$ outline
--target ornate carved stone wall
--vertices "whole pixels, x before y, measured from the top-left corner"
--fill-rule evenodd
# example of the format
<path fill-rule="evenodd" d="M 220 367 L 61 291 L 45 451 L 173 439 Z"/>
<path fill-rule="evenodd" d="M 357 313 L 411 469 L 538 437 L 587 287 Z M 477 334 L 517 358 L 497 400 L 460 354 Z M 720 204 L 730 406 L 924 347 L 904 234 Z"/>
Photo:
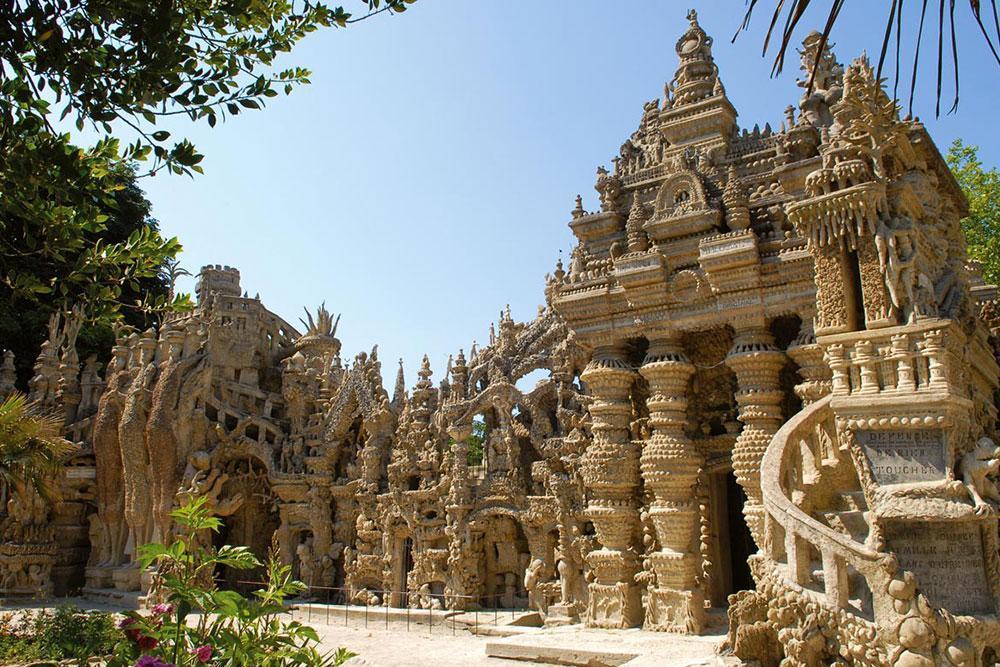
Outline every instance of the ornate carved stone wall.
<path fill-rule="evenodd" d="M 662 98 L 644 104 L 638 128 L 596 180 L 600 211 L 587 212 L 579 196 L 569 224 L 577 240 L 567 272 L 560 261 L 545 283 L 546 304 L 531 322 L 517 322 L 503 310 L 486 346 L 457 352 L 438 382 L 426 357 L 409 391 L 401 365 L 391 396 L 385 386 L 377 347 L 344 362 L 335 318 L 322 306 L 300 332 L 241 291 L 239 272 L 224 266 L 202 268 L 195 311 L 167 319 L 157 331 L 122 332 L 102 380 L 92 359 L 81 372 L 74 345 L 81 313 L 53 322 L 31 383 L 32 398 L 64 413 L 67 433 L 81 448 L 66 467 L 63 498 L 52 507 L 27 493 L 6 489 L 0 581 L 4 595 L 67 586 L 128 591 L 145 585 L 134 558 L 137 543 L 170 538 L 169 509 L 181 498 L 204 494 L 225 523 L 222 538 L 264 552 L 274 537 L 281 555 L 321 599 L 425 608 L 534 607 L 550 622 L 700 633 L 711 604 L 730 604 L 730 650 L 760 664 L 982 664 L 1000 649 L 996 616 L 1000 582 L 997 551 L 996 342 L 996 295 L 966 262 L 959 224 L 966 202 L 922 125 L 899 117 L 863 59 L 844 69 L 813 34 L 802 47 L 805 94 L 778 129 L 739 130 L 707 37 L 693 12 L 676 48 L 679 65 Z M 0 368 L 0 394 L 14 386 L 9 354 Z"/>

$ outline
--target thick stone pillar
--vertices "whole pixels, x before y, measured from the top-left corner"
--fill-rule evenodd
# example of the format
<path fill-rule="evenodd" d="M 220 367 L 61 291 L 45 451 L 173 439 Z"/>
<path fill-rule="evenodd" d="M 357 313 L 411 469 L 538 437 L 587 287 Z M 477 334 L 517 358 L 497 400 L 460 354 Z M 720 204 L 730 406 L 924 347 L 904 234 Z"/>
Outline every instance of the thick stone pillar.
<path fill-rule="evenodd" d="M 764 523 L 760 478 L 760 466 L 765 450 L 781 425 L 783 395 L 780 387 L 779 374 L 786 360 L 785 354 L 776 348 L 772 336 L 765 326 L 757 326 L 737 330 L 733 347 L 726 358 L 726 363 L 736 374 L 738 387 L 736 397 L 742 429 L 733 448 L 732 461 L 735 476 L 747 494 L 747 502 L 743 510 L 748 526 L 757 545 L 763 545 Z"/>
<path fill-rule="evenodd" d="M 634 579 L 638 566 L 638 558 L 634 549 L 639 523 L 637 492 L 639 481 L 639 446 L 630 441 L 629 428 L 632 407 L 630 397 L 631 388 L 639 374 L 626 363 L 622 348 L 615 346 L 597 348 L 592 359 L 581 375 L 595 401 L 591 405 L 593 440 L 582 457 L 582 474 L 588 490 L 588 506 L 585 515 L 593 522 L 601 548 L 590 553 L 586 558 L 595 579 L 589 585 L 589 599 L 586 623 L 593 627 L 618 628 L 638 626 L 643 620 L 639 591 Z"/>
<path fill-rule="evenodd" d="M 642 448 L 641 471 L 646 490 L 654 496 L 648 515 L 655 528 L 658 549 L 647 556 L 655 577 L 655 585 L 650 585 L 644 626 L 648 629 L 699 633 L 704 625 L 704 593 L 698 581 L 701 564 L 699 545 L 699 507 L 694 489 L 702 463 L 702 456 L 685 433 L 688 383 L 695 369 L 685 355 L 678 337 L 652 341 L 640 371 L 649 384 L 650 395 L 647 403 L 652 434 Z"/>
<path fill-rule="evenodd" d="M 807 313 L 803 317 L 799 334 L 789 347 L 787 353 L 799 367 L 799 375 L 802 381 L 794 387 L 795 393 L 802 402 L 802 406 L 805 407 L 830 393 L 832 385 L 830 367 L 824 359 L 823 351 L 817 343 L 814 331 L 813 317 Z"/>

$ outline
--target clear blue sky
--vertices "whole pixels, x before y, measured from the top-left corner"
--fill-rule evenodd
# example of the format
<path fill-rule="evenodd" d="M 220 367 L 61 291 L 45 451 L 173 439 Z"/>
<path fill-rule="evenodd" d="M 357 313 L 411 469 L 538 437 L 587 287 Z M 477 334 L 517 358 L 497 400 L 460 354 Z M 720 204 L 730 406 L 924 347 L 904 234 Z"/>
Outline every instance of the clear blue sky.
<path fill-rule="evenodd" d="M 178 126 L 205 154 L 205 175 L 193 179 L 164 175 L 142 181 L 164 231 L 184 242 L 183 264 L 193 272 L 206 263 L 226 263 L 241 269 L 244 288 L 286 319 L 296 323 L 303 306 L 326 305 L 343 316 L 339 331 L 346 359 L 378 342 L 390 391 L 397 357 L 404 357 L 410 386 L 422 354 L 429 353 L 438 381 L 448 354 L 487 338 L 489 325 L 508 302 L 516 319 L 530 319 L 543 299 L 543 277 L 574 244 L 566 223 L 578 192 L 588 208 L 596 208 L 595 168 L 610 161 L 638 122 L 644 102 L 660 96 L 676 67 L 675 41 L 686 28 L 686 9 L 696 7 L 706 30 L 715 37 L 715 53 L 723 81 L 745 127 L 781 122 L 784 108 L 799 98 L 797 56 L 778 79 L 769 79 L 770 61 L 759 57 L 768 9 L 763 5 L 749 32 L 730 42 L 744 11 L 741 0 L 647 0 L 518 2 L 513 0 L 419 0 L 408 12 L 310 35 L 283 63 L 312 68 L 312 84 L 271 102 L 266 110 L 240 116 L 212 130 L 205 124 Z M 958 115 L 933 119 L 933 62 L 922 71 L 916 109 L 943 150 L 956 136 L 980 145 L 987 165 L 1000 163 L 994 103 L 998 72 L 964 7 L 959 7 L 963 96 Z M 863 51 L 878 54 L 885 15 L 866 9 L 889 2 L 852 1 L 834 37 L 837 55 L 844 64 Z M 803 25 L 819 27 L 828 3 L 818 3 Z M 936 51 L 932 33 L 924 52 Z M 341 0 L 358 10 L 362 2 Z"/>

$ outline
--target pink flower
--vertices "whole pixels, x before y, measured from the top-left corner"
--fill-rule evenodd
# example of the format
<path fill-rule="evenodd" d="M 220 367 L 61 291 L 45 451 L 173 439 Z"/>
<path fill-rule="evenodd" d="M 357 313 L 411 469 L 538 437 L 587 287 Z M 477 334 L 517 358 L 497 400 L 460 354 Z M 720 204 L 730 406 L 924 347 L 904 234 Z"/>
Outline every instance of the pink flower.
<path fill-rule="evenodd" d="M 134 619 L 127 617 L 123 617 L 117 622 L 116 627 L 119 629 L 123 630 L 128 628 L 134 623 Z"/>
<path fill-rule="evenodd" d="M 174 667 L 173 663 L 166 663 L 158 658 L 151 656 L 143 656 L 139 658 L 134 667 Z"/>
<path fill-rule="evenodd" d="M 172 613 L 174 609 L 172 605 L 160 603 L 152 607 L 151 611 L 152 615 L 157 616 L 164 615 L 168 615 Z"/>
<path fill-rule="evenodd" d="M 152 637 L 148 636 L 141 636 L 135 641 L 140 650 L 146 651 L 151 650 L 157 646 L 158 640 Z"/>
<path fill-rule="evenodd" d="M 208 645 L 204 645 L 191 650 L 191 652 L 198 661 L 200 663 L 207 663 L 211 659 L 212 653 L 212 647 Z"/>

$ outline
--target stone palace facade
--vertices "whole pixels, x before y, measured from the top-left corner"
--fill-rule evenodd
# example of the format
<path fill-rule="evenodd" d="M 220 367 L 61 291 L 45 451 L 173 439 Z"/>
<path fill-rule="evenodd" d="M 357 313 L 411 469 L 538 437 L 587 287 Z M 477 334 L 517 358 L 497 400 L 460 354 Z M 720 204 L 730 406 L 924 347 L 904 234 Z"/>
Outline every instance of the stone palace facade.
<path fill-rule="evenodd" d="M 0 596 L 142 590 L 150 577 L 135 564 L 135 545 L 171 538 L 170 510 L 185 496 L 205 495 L 226 526 L 216 539 L 266 553 L 272 543 L 307 584 L 340 589 L 354 603 L 428 608 L 531 607 L 547 622 L 699 633 L 706 627 L 709 608 L 729 608 L 727 650 L 763 665 L 991 665 L 1000 653 L 1000 582 L 997 420 L 996 296 L 967 261 L 960 225 L 967 202 L 921 123 L 900 117 L 863 58 L 844 68 L 814 33 L 801 48 L 804 95 L 778 128 L 740 130 L 712 55 L 712 43 L 693 13 L 676 46 L 679 66 L 661 99 L 644 104 L 638 129 L 624 143 L 612 169 L 597 169 L 598 211 L 586 211 L 579 197 L 569 224 L 578 241 L 570 261 L 545 279 L 546 304 L 531 322 L 517 322 L 504 310 L 486 346 L 456 353 L 438 382 L 426 359 L 409 389 L 401 368 L 391 393 L 384 385 L 377 348 L 344 362 L 333 316 L 321 307 L 301 332 L 243 293 L 235 268 L 204 266 L 193 312 L 168 317 L 157 330 L 122 334 L 104 371 L 75 354 L 79 312 L 53 321 L 30 387 L 32 397 L 60 412 L 78 451 L 66 465 L 61 499 L 52 506 L 31 493 L 6 493 L 0 550 Z M 14 387 L 10 354 L 0 372 L 0 394 Z M 546 377 L 529 389 L 520 380 L 539 371 Z M 222 585 L 238 585 L 239 574 L 222 570 Z"/>

